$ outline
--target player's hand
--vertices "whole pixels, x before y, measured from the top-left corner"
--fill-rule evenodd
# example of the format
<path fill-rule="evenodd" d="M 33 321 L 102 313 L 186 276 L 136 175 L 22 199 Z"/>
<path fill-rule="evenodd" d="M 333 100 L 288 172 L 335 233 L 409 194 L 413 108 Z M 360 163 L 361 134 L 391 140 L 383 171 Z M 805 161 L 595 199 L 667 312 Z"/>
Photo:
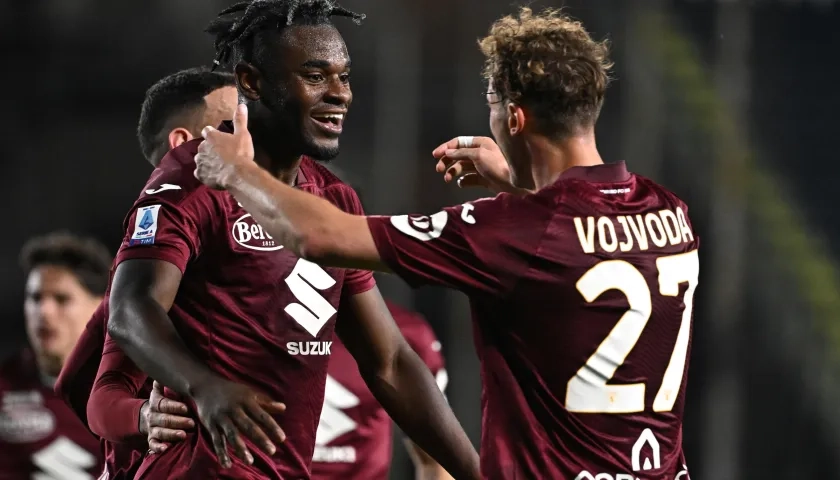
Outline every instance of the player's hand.
<path fill-rule="evenodd" d="M 219 131 L 211 126 L 205 127 L 202 131 L 202 136 L 205 140 L 199 145 L 198 152 L 195 157 L 196 169 L 194 174 L 197 179 L 208 186 L 215 189 L 225 189 L 234 176 L 236 168 L 244 164 L 252 163 L 254 158 L 254 148 L 252 139 L 247 127 L 248 123 L 248 114 L 247 105 L 239 104 L 233 119 L 234 132 L 232 134 Z"/>
<path fill-rule="evenodd" d="M 167 449 L 171 443 L 181 441 L 186 438 L 186 431 L 195 428 L 195 423 L 191 418 L 187 417 L 188 411 L 187 405 L 181 402 L 164 397 L 163 387 L 155 380 L 150 397 L 141 410 L 140 431 L 147 435 L 149 450 L 155 453 L 161 453 Z"/>
<path fill-rule="evenodd" d="M 199 419 L 211 435 L 217 457 L 224 468 L 230 467 L 231 463 L 227 447 L 232 447 L 236 455 L 250 466 L 253 462 L 253 458 L 240 435 L 247 437 L 266 453 L 273 455 L 276 451 L 275 443 L 285 442 L 285 434 L 275 421 L 271 415 L 284 413 L 286 407 L 283 403 L 275 402 L 246 386 L 217 378 L 196 387 L 193 397 L 197 407 Z"/>
<path fill-rule="evenodd" d="M 461 136 L 444 143 L 433 151 L 433 155 L 438 161 L 436 165 L 436 172 L 444 174 L 444 182 L 449 182 L 456 180 L 459 187 L 463 188 L 481 186 L 497 192 L 510 191 L 515 188 L 512 184 L 509 165 L 497 144 L 491 139 L 487 137 L 467 137 Z"/>

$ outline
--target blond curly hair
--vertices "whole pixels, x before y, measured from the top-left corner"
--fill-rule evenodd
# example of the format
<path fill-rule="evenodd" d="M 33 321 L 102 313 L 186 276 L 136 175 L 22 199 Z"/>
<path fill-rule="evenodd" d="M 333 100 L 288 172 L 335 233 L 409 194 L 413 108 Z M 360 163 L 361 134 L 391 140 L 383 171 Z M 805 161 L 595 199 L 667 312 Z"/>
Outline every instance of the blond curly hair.
<path fill-rule="evenodd" d="M 537 14 L 525 6 L 517 15 L 504 16 L 492 25 L 488 35 L 479 41 L 479 46 L 486 59 L 484 75 L 501 99 L 518 104 L 532 115 L 539 133 L 556 139 L 565 137 L 594 126 L 600 113 L 613 64 L 610 60 L 607 41 L 594 41 L 582 24 L 556 9 L 549 9 Z"/>

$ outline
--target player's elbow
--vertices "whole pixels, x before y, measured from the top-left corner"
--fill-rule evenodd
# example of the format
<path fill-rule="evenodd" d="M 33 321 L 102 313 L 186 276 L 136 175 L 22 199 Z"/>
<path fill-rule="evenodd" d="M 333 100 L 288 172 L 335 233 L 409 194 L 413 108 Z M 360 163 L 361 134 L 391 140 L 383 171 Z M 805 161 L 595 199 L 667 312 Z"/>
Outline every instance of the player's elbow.
<path fill-rule="evenodd" d="M 326 222 L 319 222 L 305 230 L 298 233 L 296 240 L 298 247 L 298 253 L 301 258 L 314 263 L 325 266 L 331 266 L 330 262 L 335 260 L 337 252 L 337 244 L 340 240 L 340 237 L 333 227 Z"/>
<path fill-rule="evenodd" d="M 135 303 L 131 298 L 118 301 L 111 301 L 110 306 L 110 313 L 107 325 L 107 329 L 108 333 L 111 337 L 119 346 L 124 347 L 137 337 L 132 330 L 135 322 L 131 322 L 132 312 L 135 309 L 133 305 Z"/>

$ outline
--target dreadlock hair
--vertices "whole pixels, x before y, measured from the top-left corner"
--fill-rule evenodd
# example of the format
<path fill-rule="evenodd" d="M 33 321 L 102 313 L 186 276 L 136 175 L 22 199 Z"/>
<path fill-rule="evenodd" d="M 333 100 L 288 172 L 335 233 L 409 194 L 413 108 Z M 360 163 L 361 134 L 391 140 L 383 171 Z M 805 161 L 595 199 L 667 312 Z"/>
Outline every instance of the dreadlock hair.
<path fill-rule="evenodd" d="M 180 71 L 164 77 L 147 90 L 141 109 L 137 130 L 137 136 L 144 157 L 153 164 L 157 164 L 168 149 L 168 138 L 169 128 L 174 121 L 183 121 L 183 126 L 198 130 L 202 127 L 198 123 L 204 114 L 205 102 L 204 97 L 221 88 L 236 85 L 233 74 L 225 72 L 214 72 L 204 66 Z"/>
<path fill-rule="evenodd" d="M 206 28 L 206 32 L 215 36 L 214 44 L 216 55 L 213 68 L 235 64 L 241 61 L 250 61 L 261 53 L 254 51 L 253 38 L 255 33 L 268 30 L 280 31 L 290 25 L 311 25 L 332 24 L 330 18 L 334 16 L 347 17 L 359 25 L 366 15 L 353 12 L 337 4 L 336 0 L 252 0 L 238 3 L 220 12 L 217 18 Z"/>

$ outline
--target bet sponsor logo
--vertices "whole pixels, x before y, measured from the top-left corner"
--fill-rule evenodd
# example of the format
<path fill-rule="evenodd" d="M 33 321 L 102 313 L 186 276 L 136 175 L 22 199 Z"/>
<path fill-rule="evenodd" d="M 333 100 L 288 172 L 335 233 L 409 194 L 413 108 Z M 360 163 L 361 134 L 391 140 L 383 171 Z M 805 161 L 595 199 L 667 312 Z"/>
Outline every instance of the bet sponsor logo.
<path fill-rule="evenodd" d="M 253 218 L 250 214 L 245 214 L 234 222 L 231 232 L 233 238 L 239 245 L 252 250 L 263 251 L 274 251 L 282 249 L 284 247 L 278 244 Z"/>

